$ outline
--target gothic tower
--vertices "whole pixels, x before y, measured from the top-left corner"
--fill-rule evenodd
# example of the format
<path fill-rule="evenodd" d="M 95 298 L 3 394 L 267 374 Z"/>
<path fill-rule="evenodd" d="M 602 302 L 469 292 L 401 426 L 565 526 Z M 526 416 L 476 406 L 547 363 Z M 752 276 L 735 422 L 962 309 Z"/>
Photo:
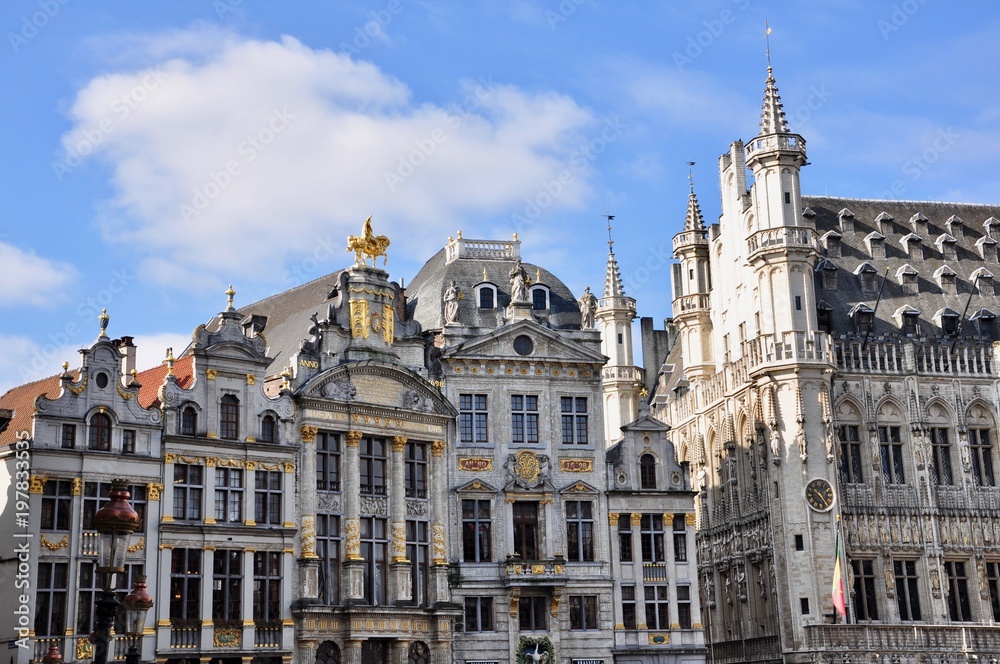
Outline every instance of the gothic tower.
<path fill-rule="evenodd" d="M 712 344 L 712 324 L 710 316 L 709 296 L 712 286 L 709 265 L 709 248 L 708 235 L 693 184 L 693 178 L 689 173 L 690 191 L 684 230 L 673 237 L 674 255 L 679 262 L 673 265 L 673 314 L 684 356 L 684 377 L 689 381 L 707 378 L 715 373 Z"/>

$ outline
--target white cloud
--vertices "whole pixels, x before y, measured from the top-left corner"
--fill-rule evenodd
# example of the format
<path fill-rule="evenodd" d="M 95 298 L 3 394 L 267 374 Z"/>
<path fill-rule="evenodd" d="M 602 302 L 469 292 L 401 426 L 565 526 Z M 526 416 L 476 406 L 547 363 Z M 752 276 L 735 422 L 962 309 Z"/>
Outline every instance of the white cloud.
<path fill-rule="evenodd" d="M 27 251 L 5 242 L 0 241 L 0 261 L 4 274 L 4 286 L 0 290 L 0 306 L 24 305 L 41 306 L 50 305 L 63 298 L 62 289 L 72 282 L 77 273 L 71 264 L 47 259 L 39 256 L 32 251 Z"/>
<path fill-rule="evenodd" d="M 191 341 L 191 334 L 180 334 L 168 332 L 159 332 L 157 333 L 141 334 L 134 337 L 134 343 L 136 347 L 136 365 L 138 370 L 142 371 L 152 368 L 161 364 L 166 356 L 166 349 L 171 347 L 175 356 L 179 356 Z"/>
<path fill-rule="evenodd" d="M 129 242 L 137 251 L 147 277 L 191 288 L 230 279 L 265 280 L 280 275 L 285 261 L 309 255 L 318 241 L 359 232 L 362 219 L 373 213 L 375 231 L 392 237 L 391 256 L 401 245 L 415 252 L 434 249 L 472 215 L 508 215 L 570 164 L 572 154 L 596 119 L 571 99 L 560 94 L 528 92 L 490 80 L 489 76 L 462 84 L 453 104 L 415 103 L 406 85 L 369 63 L 326 50 L 314 50 L 287 36 L 278 42 L 231 38 L 215 51 L 202 47 L 197 30 L 151 41 L 161 63 L 150 69 L 112 74 L 92 79 L 78 94 L 71 108 L 72 129 L 63 137 L 63 164 L 73 168 L 72 156 L 98 155 L 112 166 L 115 196 L 100 207 L 99 219 L 107 240 Z M 578 177 L 553 203 L 558 209 L 579 205 L 589 189 L 586 177 Z M 169 46 L 184 51 L 169 55 Z"/>
<path fill-rule="evenodd" d="M 79 366 L 79 345 L 69 345 L 61 343 L 39 343 L 25 336 L 6 334 L 0 334 L 0 348 L 5 349 L 0 355 L 0 396 L 13 387 L 60 373 L 62 362 L 67 361 L 74 367 Z"/>

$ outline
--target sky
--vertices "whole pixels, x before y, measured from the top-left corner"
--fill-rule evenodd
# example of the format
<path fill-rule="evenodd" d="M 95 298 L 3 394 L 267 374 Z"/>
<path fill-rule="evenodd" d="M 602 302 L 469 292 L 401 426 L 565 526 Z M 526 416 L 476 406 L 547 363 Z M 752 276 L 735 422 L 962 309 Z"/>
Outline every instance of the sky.
<path fill-rule="evenodd" d="M 233 283 L 238 307 L 350 265 L 345 242 L 371 214 L 375 232 L 390 237 L 388 272 L 405 282 L 460 229 L 466 238 L 505 239 L 518 232 L 524 261 L 546 266 L 576 293 L 602 288 L 608 249 L 605 213 L 614 214 L 614 247 L 627 292 L 659 327 L 670 312 L 671 237 L 683 227 L 691 171 L 706 221 L 719 217 L 718 156 L 757 133 L 766 68 L 764 24 L 769 22 L 771 61 L 792 131 L 805 136 L 810 162 L 801 174 L 804 194 L 985 203 L 1000 202 L 1000 41 L 1000 5 L 987 0 L 947 3 L 937 0 L 782 2 L 739 0 L 648 2 L 617 0 L 346 1 L 174 0 L 168 3 L 125 3 L 102 0 L 8 0 L 0 5 L 0 114 L 6 128 L 0 185 L 0 392 L 80 363 L 76 350 L 95 341 L 101 308 L 110 314 L 109 336 L 134 336 L 142 368 L 159 363 L 167 347 L 184 348 L 193 329 L 226 307 L 224 291 Z"/>

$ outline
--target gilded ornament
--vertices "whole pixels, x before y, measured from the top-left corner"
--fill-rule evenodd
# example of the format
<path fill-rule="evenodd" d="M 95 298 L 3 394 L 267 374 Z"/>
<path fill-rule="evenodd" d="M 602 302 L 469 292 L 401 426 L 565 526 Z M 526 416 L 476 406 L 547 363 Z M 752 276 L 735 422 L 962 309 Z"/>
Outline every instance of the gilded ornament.
<path fill-rule="evenodd" d="M 406 532 L 405 523 L 401 522 L 396 522 L 392 524 L 392 542 L 393 554 L 392 556 L 393 562 L 407 562 L 406 555 Z"/>
<path fill-rule="evenodd" d="M 392 344 L 394 340 L 394 325 L 395 313 L 391 304 L 383 304 L 382 311 L 382 336 L 384 341 L 388 344 Z"/>
<path fill-rule="evenodd" d="M 314 426 L 302 426 L 300 429 L 300 433 L 303 443 L 309 444 L 314 443 L 316 437 L 318 433 L 318 428 Z"/>
<path fill-rule="evenodd" d="M 432 525 L 432 535 L 433 563 L 436 565 L 446 565 L 445 529 L 443 524 L 436 523 Z"/>
<path fill-rule="evenodd" d="M 619 517 L 619 513 L 613 512 L 609 512 L 609 525 L 616 526 L 618 522 Z"/>
<path fill-rule="evenodd" d="M 285 464 L 284 462 L 284 471 L 287 473 L 294 473 L 295 467 L 294 463 L 290 462 L 286 462 Z"/>
<path fill-rule="evenodd" d="M 431 443 L 432 452 L 432 456 L 437 457 L 441 457 L 446 447 L 446 442 L 442 440 L 436 440 Z"/>
<path fill-rule="evenodd" d="M 48 479 L 46 476 L 36 475 L 32 475 L 29 479 L 29 494 L 43 494 L 44 486 Z"/>
<path fill-rule="evenodd" d="M 302 517 L 301 534 L 301 544 L 302 558 L 307 559 L 312 559 L 318 557 L 315 552 L 315 517 L 312 515 L 306 515 Z"/>
<path fill-rule="evenodd" d="M 632 526 L 639 526 L 641 523 L 642 513 L 631 513 L 630 518 Z"/>
<path fill-rule="evenodd" d="M 145 543 L 144 538 L 141 537 L 137 543 L 128 547 L 127 549 L 129 553 L 134 553 L 145 549 Z"/>
<path fill-rule="evenodd" d="M 149 483 L 146 485 L 147 489 L 147 501 L 160 501 L 161 493 L 164 487 L 164 485 L 160 483 Z"/>
<path fill-rule="evenodd" d="M 133 393 L 126 392 L 123 388 L 120 382 L 116 380 L 115 383 L 118 394 L 126 401 L 130 400 L 134 395 Z"/>
<path fill-rule="evenodd" d="M 345 545 L 345 554 L 347 560 L 362 560 L 360 553 L 360 530 L 358 518 L 349 518 L 345 525 L 346 542 Z"/>
<path fill-rule="evenodd" d="M 369 301 L 361 299 L 351 299 L 349 302 L 349 313 L 351 324 L 351 334 L 352 338 L 358 338 L 367 339 L 371 331 L 371 324 L 369 308 Z"/>
<path fill-rule="evenodd" d="M 90 377 L 85 375 L 80 385 L 78 386 L 67 385 L 68 390 L 75 395 L 81 394 L 87 386 Z"/>
<path fill-rule="evenodd" d="M 69 536 L 65 535 L 61 540 L 54 542 L 50 540 L 42 533 L 40 540 L 42 546 L 51 551 L 56 551 L 69 546 Z"/>
<path fill-rule="evenodd" d="M 75 654 L 77 660 L 89 659 L 93 659 L 93 645 L 87 637 L 83 637 L 78 639 L 76 643 Z"/>
<path fill-rule="evenodd" d="M 348 431 L 346 435 L 346 447 L 358 447 L 361 439 L 363 435 L 362 432 L 356 431 Z"/>
<path fill-rule="evenodd" d="M 256 381 L 256 376 L 253 374 L 246 374 L 246 384 L 249 385 L 255 385 Z"/>
<path fill-rule="evenodd" d="M 520 450 L 515 457 L 515 472 L 518 477 L 529 482 L 534 482 L 538 477 L 540 473 L 540 465 L 537 454 L 530 450 Z"/>
<path fill-rule="evenodd" d="M 213 369 L 209 368 L 211 369 L 206 369 L 206 378 L 209 380 L 216 380 L 218 373 L 217 369 Z"/>
<path fill-rule="evenodd" d="M 213 636 L 213 642 L 215 647 L 226 648 L 238 647 L 242 645 L 242 628 L 215 628 Z"/>
<path fill-rule="evenodd" d="M 394 436 L 392 439 L 391 445 L 393 452 L 402 453 L 408 440 L 406 436 Z"/>
<path fill-rule="evenodd" d="M 364 221 L 362 235 L 358 236 L 348 236 L 347 252 L 355 251 L 356 255 L 355 265 L 361 267 L 367 266 L 367 258 L 371 258 L 373 267 L 375 267 L 376 260 L 379 256 L 383 257 L 383 265 L 387 265 L 387 248 L 390 244 L 389 238 L 383 235 L 374 235 L 371 225 L 371 215 Z"/>
<path fill-rule="evenodd" d="M 72 496 L 78 496 L 82 495 L 83 484 L 83 480 L 80 478 L 74 478 L 72 481 Z"/>

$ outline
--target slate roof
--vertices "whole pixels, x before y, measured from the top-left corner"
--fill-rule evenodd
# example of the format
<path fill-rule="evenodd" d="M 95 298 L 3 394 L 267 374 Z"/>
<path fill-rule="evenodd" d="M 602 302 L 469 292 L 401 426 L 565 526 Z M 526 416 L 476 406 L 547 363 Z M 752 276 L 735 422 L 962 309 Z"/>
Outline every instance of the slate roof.
<path fill-rule="evenodd" d="M 509 273 L 514 264 L 514 260 L 459 258 L 446 265 L 446 250 L 442 249 L 425 264 L 407 287 L 408 315 L 418 321 L 424 330 L 439 329 L 443 326 L 444 293 L 453 279 L 463 296 L 459 301 L 458 322 L 471 327 L 498 328 L 498 313 L 509 305 L 511 299 Z M 521 261 L 530 279 L 529 290 L 536 282 L 549 287 L 549 312 L 534 312 L 546 318 L 549 326 L 556 329 L 579 329 L 582 321 L 576 298 L 566 285 L 549 271 L 537 265 Z M 475 287 L 485 281 L 497 287 L 497 309 L 480 310 L 475 295 Z"/>
<path fill-rule="evenodd" d="M 947 307 L 961 314 L 969 298 L 976 269 L 984 268 L 999 275 L 995 250 L 990 260 L 984 260 L 977 245 L 990 229 L 1000 238 L 1000 230 L 995 219 L 1000 216 L 1000 206 L 941 202 L 899 201 L 803 196 L 803 205 L 816 215 L 803 215 L 815 224 L 818 238 L 832 231 L 841 235 L 841 256 L 837 257 L 821 245 L 820 250 L 827 262 L 822 267 L 836 266 L 836 290 L 826 289 L 821 274 L 816 273 L 816 298 L 831 306 L 834 337 L 856 334 L 854 322 L 848 314 L 859 303 L 874 309 L 877 293 L 862 291 L 858 268 L 868 262 L 876 271 L 876 288 L 889 267 L 889 273 L 876 314 L 876 321 L 871 334 L 878 336 L 899 334 L 899 322 L 891 316 L 902 306 L 909 305 L 919 311 L 919 337 L 942 336 L 940 321 L 934 319 L 935 312 Z M 984 307 L 1000 316 L 1000 297 L 973 293 L 967 316 Z M 917 294 L 906 294 L 896 274 L 906 266 L 917 272 Z M 948 267 L 956 273 L 955 294 L 944 292 L 934 273 L 949 272 Z M 871 256 L 869 238 L 874 232 L 883 236 L 884 258 Z M 900 241 L 908 236 L 919 236 L 921 247 L 908 255 Z M 978 334 L 977 326 L 965 323 L 961 337 L 970 339 Z M 952 237 L 956 257 L 950 258 L 943 251 Z"/>

